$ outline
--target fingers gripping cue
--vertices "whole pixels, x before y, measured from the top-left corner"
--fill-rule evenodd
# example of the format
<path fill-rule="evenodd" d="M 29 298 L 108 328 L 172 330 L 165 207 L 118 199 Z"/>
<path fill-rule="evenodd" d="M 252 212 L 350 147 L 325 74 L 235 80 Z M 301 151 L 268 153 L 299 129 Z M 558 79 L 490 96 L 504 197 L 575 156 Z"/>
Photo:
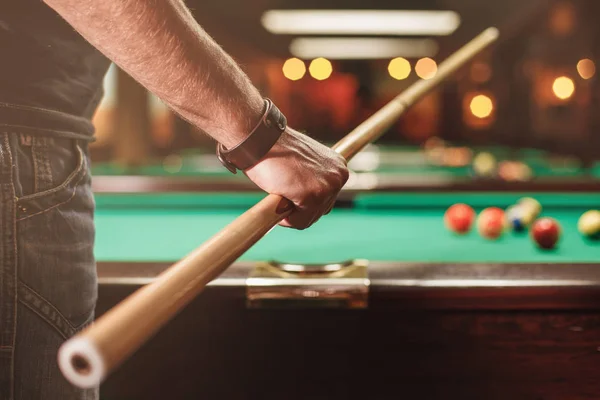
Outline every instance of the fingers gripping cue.
<path fill-rule="evenodd" d="M 293 207 L 289 201 L 276 195 L 269 195 L 263 199 L 186 257 L 158 276 L 156 280 L 135 292 L 101 317 L 92 325 L 65 343 L 59 351 L 58 363 L 65 377 L 76 386 L 85 388 L 98 386 L 107 375 L 124 361 L 204 289 L 206 285 L 265 235 L 292 211 Z M 436 76 L 429 80 L 418 81 L 360 125 L 333 147 L 337 152 L 349 160 L 367 145 L 381 136 L 387 128 L 418 100 L 445 80 L 480 52 L 496 41 L 499 31 L 495 28 L 489 28 L 479 35 L 440 64 Z"/>

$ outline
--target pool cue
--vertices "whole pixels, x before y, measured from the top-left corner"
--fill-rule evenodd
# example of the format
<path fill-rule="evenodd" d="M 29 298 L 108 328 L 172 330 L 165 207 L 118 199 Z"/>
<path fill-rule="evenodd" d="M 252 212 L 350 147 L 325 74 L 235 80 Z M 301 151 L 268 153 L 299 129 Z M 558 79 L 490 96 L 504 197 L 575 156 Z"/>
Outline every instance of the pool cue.
<path fill-rule="evenodd" d="M 288 200 L 276 195 L 267 196 L 187 256 L 163 272 L 151 283 L 139 289 L 103 315 L 93 324 L 63 344 L 59 350 L 58 361 L 62 373 L 74 385 L 83 388 L 94 387 L 100 384 L 108 374 L 116 368 L 141 346 L 203 290 L 208 283 L 215 278 L 294 210 L 293 204 Z M 348 161 L 368 144 L 376 140 L 410 107 L 497 39 L 499 34 L 497 29 L 492 27 L 484 31 L 441 63 L 435 76 L 428 80 L 419 80 L 361 124 L 332 148 Z"/>

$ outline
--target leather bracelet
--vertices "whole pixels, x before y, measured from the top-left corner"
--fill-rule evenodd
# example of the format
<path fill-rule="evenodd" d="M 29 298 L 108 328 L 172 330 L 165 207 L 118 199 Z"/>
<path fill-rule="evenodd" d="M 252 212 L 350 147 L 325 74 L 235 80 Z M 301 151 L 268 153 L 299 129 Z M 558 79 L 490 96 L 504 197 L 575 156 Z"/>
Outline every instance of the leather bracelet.
<path fill-rule="evenodd" d="M 246 139 L 234 147 L 229 150 L 219 143 L 216 150 L 219 161 L 230 171 L 235 174 L 239 170 L 245 170 L 255 165 L 266 155 L 279 139 L 287 126 L 287 119 L 269 98 L 264 98 L 265 110 L 259 122 Z"/>

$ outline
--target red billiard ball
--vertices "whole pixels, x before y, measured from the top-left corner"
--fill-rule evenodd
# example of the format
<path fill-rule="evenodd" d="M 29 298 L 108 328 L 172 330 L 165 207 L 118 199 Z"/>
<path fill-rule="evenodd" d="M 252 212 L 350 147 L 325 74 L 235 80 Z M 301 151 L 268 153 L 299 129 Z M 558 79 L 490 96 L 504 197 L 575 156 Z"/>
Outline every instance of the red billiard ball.
<path fill-rule="evenodd" d="M 547 217 L 543 217 L 534 222 L 531 229 L 531 235 L 536 244 L 543 249 L 553 249 L 556 245 L 560 238 L 561 232 L 561 228 L 559 224 L 555 219 Z"/>
<path fill-rule="evenodd" d="M 460 203 L 453 205 L 447 209 L 444 215 L 444 222 L 447 228 L 451 231 L 460 234 L 465 234 L 469 232 L 475 218 L 475 211 L 467 204 Z"/>
<path fill-rule="evenodd" d="M 504 233 L 506 226 L 506 220 L 504 210 L 497 207 L 488 207 L 480 212 L 477 222 L 479 234 L 484 238 L 493 240 L 499 238 Z"/>

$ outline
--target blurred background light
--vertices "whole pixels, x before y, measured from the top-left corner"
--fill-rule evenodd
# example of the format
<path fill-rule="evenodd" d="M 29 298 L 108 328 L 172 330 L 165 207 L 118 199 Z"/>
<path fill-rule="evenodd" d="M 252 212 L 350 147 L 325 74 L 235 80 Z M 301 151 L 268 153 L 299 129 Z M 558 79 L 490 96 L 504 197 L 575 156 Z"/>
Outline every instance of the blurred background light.
<path fill-rule="evenodd" d="M 325 57 L 331 59 L 379 59 L 399 57 L 425 57 L 434 56 L 438 51 L 438 45 L 434 40 L 428 39 L 404 39 L 382 38 L 298 38 L 291 41 L 290 48 L 290 52 L 296 57 L 304 59 L 308 59 L 318 57 Z"/>
<path fill-rule="evenodd" d="M 565 100 L 569 99 L 574 94 L 575 88 L 573 80 L 570 77 L 562 76 L 555 79 L 552 88 L 554 94 L 558 99 Z"/>
<path fill-rule="evenodd" d="M 576 24 L 576 13 L 572 3 L 568 1 L 555 1 L 550 12 L 549 19 L 549 25 L 551 30 L 555 35 L 562 36 L 567 36 L 572 32 Z"/>
<path fill-rule="evenodd" d="M 577 66 L 577 70 L 580 76 L 584 79 L 590 79 L 595 75 L 596 69 L 595 64 L 592 60 L 588 59 L 583 59 L 578 62 Z"/>
<path fill-rule="evenodd" d="M 338 34 L 371 35 L 450 35 L 460 26 L 460 16 L 453 11 L 428 10 L 424 11 L 416 10 L 269 10 L 264 13 L 261 19 L 262 24 L 269 32 L 279 34 L 318 34 L 325 35 Z"/>
<path fill-rule="evenodd" d="M 305 63 L 301 60 L 297 58 L 291 58 L 286 60 L 282 68 L 284 76 L 290 80 L 295 81 L 301 79 L 306 73 L 306 68 Z"/>
<path fill-rule="evenodd" d="M 310 63 L 309 70 L 312 77 L 318 80 L 324 80 L 330 77 L 332 73 L 333 69 L 331 62 L 325 58 L 320 57 L 315 59 Z"/>
<path fill-rule="evenodd" d="M 391 77 L 397 80 L 402 80 L 407 78 L 410 74 L 411 70 L 411 66 L 408 60 L 402 57 L 398 57 L 391 60 L 388 66 L 388 71 Z"/>
<path fill-rule="evenodd" d="M 470 109 L 472 114 L 478 118 L 486 118 L 490 116 L 494 108 L 493 100 L 487 95 L 480 94 L 473 97 L 470 103 Z"/>
<path fill-rule="evenodd" d="M 437 63 L 433 59 L 429 58 L 423 58 L 418 60 L 415 66 L 415 71 L 420 78 L 425 79 L 431 79 L 436 75 L 437 71 Z"/>

